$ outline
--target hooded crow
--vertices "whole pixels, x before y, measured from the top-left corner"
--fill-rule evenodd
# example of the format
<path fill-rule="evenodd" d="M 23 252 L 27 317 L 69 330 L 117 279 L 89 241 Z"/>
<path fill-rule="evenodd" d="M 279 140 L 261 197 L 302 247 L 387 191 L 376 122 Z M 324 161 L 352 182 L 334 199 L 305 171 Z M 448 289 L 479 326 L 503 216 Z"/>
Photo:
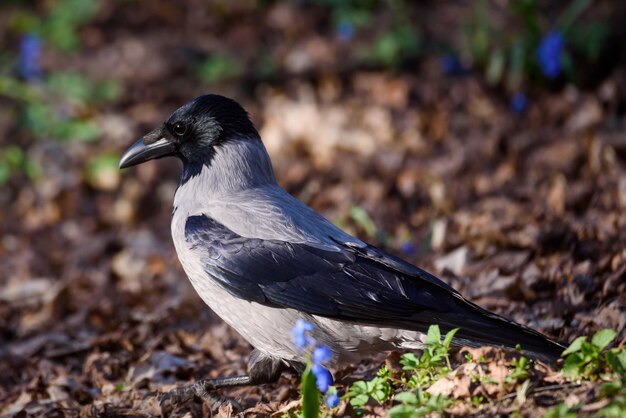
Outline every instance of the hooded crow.
<path fill-rule="evenodd" d="M 248 375 L 203 380 L 172 395 L 172 401 L 179 401 L 195 395 L 209 400 L 208 390 L 219 387 L 274 382 L 286 367 L 301 369 L 305 356 L 290 340 L 290 331 L 300 318 L 315 325 L 314 339 L 332 349 L 335 365 L 355 361 L 381 351 L 422 348 L 425 333 L 431 324 L 437 324 L 445 331 L 460 327 L 453 341 L 455 345 L 478 346 L 485 345 L 513 348 L 519 344 L 526 355 L 551 362 L 562 354 L 564 346 L 531 329 L 490 312 L 465 299 L 462 295 L 432 274 L 348 234 L 281 188 L 277 183 L 269 156 L 247 113 L 235 100 L 211 94 L 199 97 L 179 108 L 160 126 L 140 139 L 127 150 L 120 162 L 120 168 L 130 167 L 149 160 L 169 156 L 178 157 L 184 165 L 175 196 L 171 230 L 178 257 L 195 290 L 209 307 L 238 332 L 255 348 L 248 363 Z"/>

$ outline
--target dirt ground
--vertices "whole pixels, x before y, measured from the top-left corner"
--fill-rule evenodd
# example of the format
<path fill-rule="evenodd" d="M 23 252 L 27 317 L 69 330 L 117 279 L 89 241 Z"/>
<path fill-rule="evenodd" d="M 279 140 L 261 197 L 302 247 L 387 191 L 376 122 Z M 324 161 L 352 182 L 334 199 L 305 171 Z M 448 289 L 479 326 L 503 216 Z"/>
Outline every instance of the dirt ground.
<path fill-rule="evenodd" d="M 370 68 L 332 67 L 346 47 L 316 34 L 315 18 L 305 19 L 291 7 L 275 6 L 260 16 L 244 9 L 222 20 L 196 13 L 193 0 L 178 8 L 147 6 L 139 14 L 118 5 L 104 8 L 84 31 L 85 48 L 72 56 L 44 50 L 44 66 L 48 71 L 75 70 L 97 78 L 114 77 L 124 88 L 120 101 L 96 110 L 102 136 L 96 143 L 34 141 L 15 135 L 11 117 L 1 117 L 0 132 L 8 143 L 24 144 L 45 175 L 33 182 L 19 175 L 0 188 L 0 416 L 159 416 L 162 412 L 153 394 L 196 379 L 242 373 L 251 347 L 204 306 L 189 284 L 177 260 L 169 233 L 172 202 L 180 168 L 178 161 L 157 161 L 122 172 L 108 170 L 92 178 L 83 163 L 104 150 L 119 153 L 185 101 L 209 90 L 234 97 L 248 109 L 270 153 L 281 185 L 343 228 L 434 273 L 480 305 L 566 342 L 606 327 L 619 331 L 618 342 L 626 336 L 626 71 L 619 65 L 600 83 L 584 89 L 567 86 L 557 91 L 536 91 L 525 114 L 514 114 L 501 91 L 487 87 L 476 73 L 450 77 L 441 72 L 439 58 L 426 55 L 409 70 L 392 71 Z M 240 47 L 244 58 L 252 55 L 247 42 L 260 36 L 281 41 L 272 53 L 282 62 L 303 62 L 303 68 L 260 79 L 242 76 L 207 87 L 185 70 L 196 54 L 218 45 L 225 50 Z M 299 398 L 298 376 L 286 374 L 276 385 L 222 391 L 242 404 L 245 416 L 270 416 Z M 535 416 L 568 396 L 593 397 L 593 391 L 586 385 L 531 396 L 521 409 L 522 416 Z M 340 385 L 367 376 L 384 361 L 384 357 L 338 373 Z M 211 407 L 194 403 L 172 410 L 170 416 L 210 416 Z M 478 415 L 507 414 L 509 404 L 495 400 Z M 375 231 L 354 216 L 355 208 L 362 208 L 377 226 Z M 10 104 L 0 102 L 0 112 L 8 111 Z"/>

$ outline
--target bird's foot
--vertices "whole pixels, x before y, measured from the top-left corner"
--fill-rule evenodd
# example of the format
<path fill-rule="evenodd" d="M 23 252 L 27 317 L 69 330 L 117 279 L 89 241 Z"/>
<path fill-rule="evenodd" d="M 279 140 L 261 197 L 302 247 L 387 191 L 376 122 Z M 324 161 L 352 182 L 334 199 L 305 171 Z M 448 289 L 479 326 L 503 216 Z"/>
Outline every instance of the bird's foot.
<path fill-rule="evenodd" d="M 202 400 L 209 396 L 209 390 L 214 389 L 205 387 L 205 381 L 201 380 L 192 384 L 174 388 L 167 392 L 157 394 L 157 399 L 162 407 L 165 404 L 177 405 L 189 402 L 197 396 Z"/>
<path fill-rule="evenodd" d="M 234 399 L 212 394 L 213 391 L 220 386 L 215 379 L 205 379 L 186 386 L 177 387 L 167 392 L 158 394 L 157 399 L 162 409 L 165 407 L 174 407 L 178 405 L 184 404 L 194 399 L 199 399 L 215 408 L 219 408 L 222 404 L 231 404 L 235 410 L 243 410 L 242 406 Z"/>

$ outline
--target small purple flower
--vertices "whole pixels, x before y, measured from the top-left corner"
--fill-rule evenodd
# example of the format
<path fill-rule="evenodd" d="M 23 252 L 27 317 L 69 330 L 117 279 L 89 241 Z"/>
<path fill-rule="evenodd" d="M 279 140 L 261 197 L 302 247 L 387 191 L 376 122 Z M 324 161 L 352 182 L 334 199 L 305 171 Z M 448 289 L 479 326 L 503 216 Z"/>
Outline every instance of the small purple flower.
<path fill-rule="evenodd" d="M 315 343 L 315 341 L 310 335 L 314 328 L 313 324 L 310 323 L 299 318 L 291 332 L 291 334 L 293 343 L 301 350 L 306 350 L 307 348 Z"/>
<path fill-rule="evenodd" d="M 35 81 L 41 77 L 41 71 L 40 62 L 42 47 L 41 39 L 37 36 L 33 34 L 27 34 L 21 38 L 18 65 L 18 70 L 21 76 L 27 81 Z"/>
<path fill-rule="evenodd" d="M 536 51 L 536 57 L 542 72 L 548 79 L 554 79 L 560 75 L 561 71 L 561 54 L 565 45 L 565 41 L 562 34 L 557 30 L 550 30 L 542 39 Z"/>
<path fill-rule="evenodd" d="M 401 246 L 401 250 L 405 255 L 412 256 L 416 255 L 417 251 L 416 247 L 409 241 L 405 241 Z"/>
<path fill-rule="evenodd" d="M 330 360 L 332 356 L 332 352 L 329 347 L 322 345 L 320 345 L 314 350 L 313 355 L 313 360 L 314 364 L 316 364 L 320 365 L 324 363 L 326 363 Z"/>
<path fill-rule="evenodd" d="M 336 27 L 336 34 L 339 39 L 343 41 L 350 41 L 354 36 L 355 30 L 354 26 L 351 22 L 347 21 L 341 21 Z"/>
<path fill-rule="evenodd" d="M 527 108 L 528 104 L 528 100 L 525 94 L 521 92 L 517 92 L 511 100 L 510 105 L 512 111 L 517 114 L 521 114 L 525 112 Z"/>
<path fill-rule="evenodd" d="M 338 406 L 340 399 L 337 393 L 330 393 L 332 394 L 328 394 L 326 400 L 326 405 L 331 408 L 334 408 Z"/>
<path fill-rule="evenodd" d="M 322 366 L 318 364 L 314 364 L 311 369 L 316 379 L 316 384 L 321 393 L 325 393 L 333 382 L 332 374 L 327 369 Z"/>

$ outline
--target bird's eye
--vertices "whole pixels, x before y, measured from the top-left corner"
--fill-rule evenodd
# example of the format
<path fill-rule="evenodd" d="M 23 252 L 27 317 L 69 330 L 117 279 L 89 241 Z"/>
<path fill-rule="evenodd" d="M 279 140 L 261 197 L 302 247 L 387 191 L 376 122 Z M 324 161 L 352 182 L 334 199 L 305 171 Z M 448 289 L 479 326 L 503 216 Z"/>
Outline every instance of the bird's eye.
<path fill-rule="evenodd" d="M 179 136 L 183 136 L 187 131 L 187 125 L 183 123 L 179 122 L 176 122 L 172 127 L 172 131 L 175 135 Z"/>

